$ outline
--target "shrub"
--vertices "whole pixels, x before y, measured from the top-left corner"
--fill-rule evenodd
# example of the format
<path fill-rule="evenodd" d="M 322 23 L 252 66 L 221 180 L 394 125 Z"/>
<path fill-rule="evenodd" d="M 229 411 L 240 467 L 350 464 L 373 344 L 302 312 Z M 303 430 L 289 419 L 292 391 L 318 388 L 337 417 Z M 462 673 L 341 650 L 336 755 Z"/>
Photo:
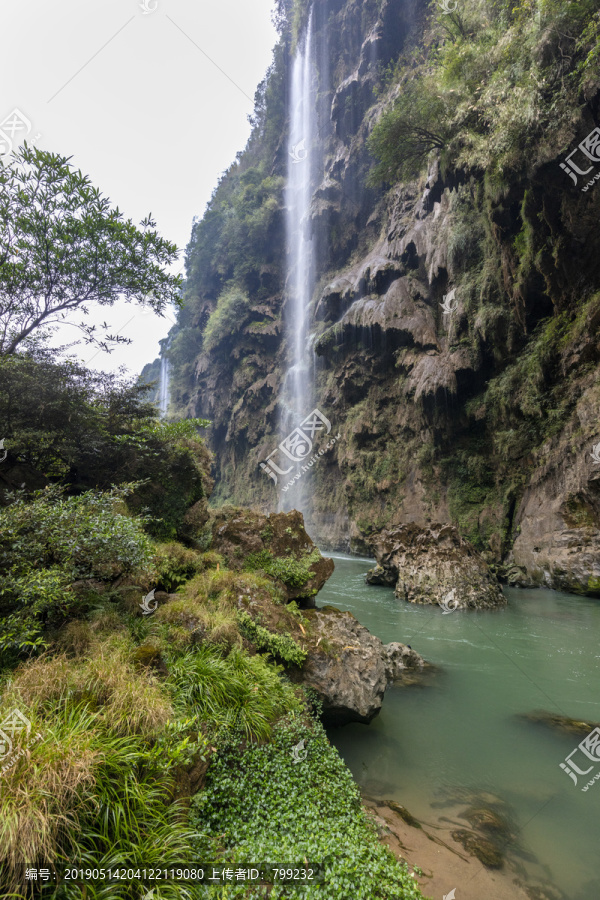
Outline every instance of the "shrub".
<path fill-rule="evenodd" d="M 76 610 L 78 615 L 90 601 L 71 589 L 71 584 L 77 579 L 111 578 L 139 569 L 148 568 L 151 557 L 151 542 L 143 531 L 142 522 L 117 512 L 117 504 L 127 492 L 127 487 L 107 493 L 88 492 L 78 497 L 64 497 L 61 487 L 52 487 L 35 493 L 33 501 L 27 504 L 21 497 L 0 511 L 0 658 L 10 664 L 17 656 L 37 651 L 45 646 L 44 630 L 61 624 Z"/>
<path fill-rule="evenodd" d="M 225 340 L 238 332 L 242 326 L 250 311 L 248 295 L 236 286 L 231 286 L 222 292 L 218 299 L 216 307 L 209 317 L 204 333 L 204 350 L 209 352 Z"/>
<path fill-rule="evenodd" d="M 90 491 L 76 497 L 64 497 L 62 488 L 54 486 L 35 493 L 31 503 L 19 498 L 5 508 L 0 509 L 0 573 L 17 577 L 29 575 L 31 568 L 47 568 L 58 565 L 71 578 L 113 578 L 147 566 L 151 557 L 151 543 L 144 533 L 141 520 L 132 518 L 117 511 L 117 504 L 132 489 L 127 486 L 104 493 Z"/>
<path fill-rule="evenodd" d="M 258 650 L 268 651 L 272 656 L 281 660 L 282 662 L 300 666 L 304 663 L 307 654 L 288 634 L 279 634 L 271 632 L 262 626 L 257 624 L 246 611 L 238 611 L 237 618 L 241 632 L 249 640 L 254 643 Z"/>
<path fill-rule="evenodd" d="M 245 567 L 248 571 L 261 570 L 273 577 L 280 580 L 285 584 L 292 587 L 299 587 L 306 583 L 314 574 L 309 567 L 321 559 L 320 551 L 315 548 L 311 553 L 300 558 L 296 558 L 292 556 L 282 557 L 275 557 L 267 550 L 263 550 L 257 553 L 249 554 L 246 560 Z"/>

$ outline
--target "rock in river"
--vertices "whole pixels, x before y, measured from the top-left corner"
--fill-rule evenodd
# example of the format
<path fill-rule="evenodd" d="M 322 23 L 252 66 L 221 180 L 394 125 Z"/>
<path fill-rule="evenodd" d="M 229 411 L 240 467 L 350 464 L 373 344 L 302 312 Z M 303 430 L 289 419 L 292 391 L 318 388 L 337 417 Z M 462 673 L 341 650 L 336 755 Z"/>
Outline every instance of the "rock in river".
<path fill-rule="evenodd" d="M 487 564 L 471 544 L 462 538 L 455 526 L 438 524 L 422 527 L 412 522 L 390 530 L 383 530 L 374 541 L 374 550 L 378 565 L 366 575 L 367 583 L 395 584 L 395 595 L 412 603 L 447 605 L 450 609 L 465 608 L 489 608 L 507 604 L 500 585 Z"/>
<path fill-rule="evenodd" d="M 368 723 L 379 713 L 386 688 L 405 669 L 422 669 L 425 665 L 423 659 L 412 649 L 400 643 L 383 644 L 380 639 L 374 636 L 349 612 L 328 606 L 318 609 L 307 610 L 304 614 L 310 620 L 312 636 L 307 646 L 308 656 L 297 678 L 314 689 L 323 704 L 323 722 L 329 725 L 342 725 L 351 722 Z"/>

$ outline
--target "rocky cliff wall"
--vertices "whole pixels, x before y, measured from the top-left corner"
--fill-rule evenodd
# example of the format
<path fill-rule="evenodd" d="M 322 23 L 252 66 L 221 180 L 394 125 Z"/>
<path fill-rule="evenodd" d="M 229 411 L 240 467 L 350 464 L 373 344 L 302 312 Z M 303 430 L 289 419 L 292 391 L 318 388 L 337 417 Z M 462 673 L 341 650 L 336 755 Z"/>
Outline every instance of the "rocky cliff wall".
<path fill-rule="evenodd" d="M 509 164 L 496 148 L 481 150 L 493 127 L 465 124 L 446 140 L 449 148 L 462 139 L 460 150 L 433 149 L 415 177 L 378 183 L 368 176 L 375 163 L 368 135 L 405 88 L 411 70 L 429 65 L 429 54 L 446 39 L 424 4 L 393 0 L 330 0 L 314 3 L 321 171 L 314 185 L 311 218 L 318 255 L 317 280 L 311 308 L 317 404 L 338 437 L 285 496 L 288 507 L 301 487 L 309 502 L 307 530 L 324 547 L 367 551 L 379 529 L 405 523 L 453 522 L 490 562 L 515 561 L 541 583 L 600 596 L 600 462 L 591 455 L 598 440 L 600 281 L 597 222 L 600 209 L 600 189 L 574 187 L 558 166 L 565 154 L 600 121 L 597 66 L 589 71 L 571 116 L 565 112 L 553 132 L 531 125 L 531 147 L 516 139 Z M 257 123 L 250 143 L 222 181 L 203 220 L 196 225 L 188 250 L 186 305 L 170 341 L 175 407 L 180 413 L 211 418 L 218 502 L 232 500 L 274 511 L 281 499 L 282 478 L 276 486 L 258 466 L 278 445 L 278 400 L 289 357 L 285 330 L 285 256 L 282 189 L 286 168 L 286 88 L 296 32 L 306 20 L 306 4 L 297 4 L 295 18 L 283 9 L 282 38 L 258 104 Z M 551 71 L 563 38 L 538 23 L 535 49 L 541 72 Z M 508 142 L 513 128 L 502 98 L 490 104 Z M 475 32 L 459 16 L 456 46 L 475 46 Z M 516 43 L 515 28 L 525 29 L 509 3 L 506 34 Z M 559 78 L 535 101 L 543 114 L 552 92 L 562 91 Z M 480 129 L 481 144 L 464 137 Z"/>

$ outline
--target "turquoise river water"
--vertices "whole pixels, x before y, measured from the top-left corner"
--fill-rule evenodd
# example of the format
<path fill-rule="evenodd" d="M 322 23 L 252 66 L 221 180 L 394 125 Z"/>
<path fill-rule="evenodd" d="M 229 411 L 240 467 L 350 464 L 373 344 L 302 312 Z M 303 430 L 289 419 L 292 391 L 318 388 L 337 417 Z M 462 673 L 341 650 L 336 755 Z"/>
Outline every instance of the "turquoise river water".
<path fill-rule="evenodd" d="M 493 795 L 505 804 L 518 837 L 519 866 L 527 882 L 553 884 L 569 900 L 600 900 L 600 780 L 585 792 L 580 789 L 600 770 L 600 760 L 584 765 L 580 750 L 573 759 L 582 770 L 593 765 L 593 771 L 576 785 L 559 766 L 582 739 L 518 718 L 521 714 L 541 709 L 592 722 L 600 722 L 600 601 L 547 590 L 505 589 L 509 607 L 491 611 L 455 611 L 445 615 L 438 606 L 418 606 L 396 599 L 392 589 L 364 584 L 364 574 L 374 561 L 334 555 L 336 570 L 317 598 L 319 606 L 329 604 L 352 612 L 363 625 L 384 642 L 405 642 L 438 668 L 422 685 L 389 687 L 380 714 L 368 726 L 355 724 L 330 730 L 330 736 L 362 789 L 371 795 L 399 801 L 419 818 L 430 822 L 444 815 L 443 800 L 469 790 Z"/>

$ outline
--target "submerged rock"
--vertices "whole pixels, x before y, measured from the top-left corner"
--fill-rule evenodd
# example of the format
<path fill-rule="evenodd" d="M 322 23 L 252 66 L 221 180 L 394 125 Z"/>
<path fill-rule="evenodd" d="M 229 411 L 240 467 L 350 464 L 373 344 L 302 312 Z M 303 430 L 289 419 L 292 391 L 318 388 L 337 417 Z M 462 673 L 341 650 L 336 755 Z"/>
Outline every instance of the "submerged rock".
<path fill-rule="evenodd" d="M 526 713 L 518 714 L 518 718 L 524 719 L 532 723 L 544 725 L 562 733 L 577 736 L 585 736 L 595 728 L 600 728 L 600 723 L 596 723 L 583 720 L 578 720 L 562 715 L 542 710 Z"/>
<path fill-rule="evenodd" d="M 451 610 L 461 608 L 489 608 L 503 605 L 507 602 L 497 581 L 487 564 L 470 543 L 463 539 L 455 526 L 438 524 L 422 527 L 412 522 L 390 530 L 383 530 L 374 541 L 374 550 L 378 565 L 368 573 L 366 579 L 368 583 L 395 583 L 396 596 L 414 603 L 446 605 Z"/>
<path fill-rule="evenodd" d="M 504 858 L 502 852 L 488 839 L 474 832 L 463 829 L 452 831 L 452 838 L 462 845 L 469 853 L 477 858 L 482 864 L 488 868 L 499 869 L 503 867 L 504 863 Z"/>
<path fill-rule="evenodd" d="M 422 658 L 411 649 L 400 643 L 385 645 L 373 635 L 349 612 L 328 606 L 319 609 L 308 610 L 305 614 L 310 621 L 312 638 L 306 647 L 308 655 L 301 671 L 295 675 L 297 680 L 313 688 L 323 704 L 323 722 L 328 725 L 342 725 L 351 722 L 369 723 L 380 711 L 386 687 L 405 669 L 422 668 L 425 664 Z"/>

